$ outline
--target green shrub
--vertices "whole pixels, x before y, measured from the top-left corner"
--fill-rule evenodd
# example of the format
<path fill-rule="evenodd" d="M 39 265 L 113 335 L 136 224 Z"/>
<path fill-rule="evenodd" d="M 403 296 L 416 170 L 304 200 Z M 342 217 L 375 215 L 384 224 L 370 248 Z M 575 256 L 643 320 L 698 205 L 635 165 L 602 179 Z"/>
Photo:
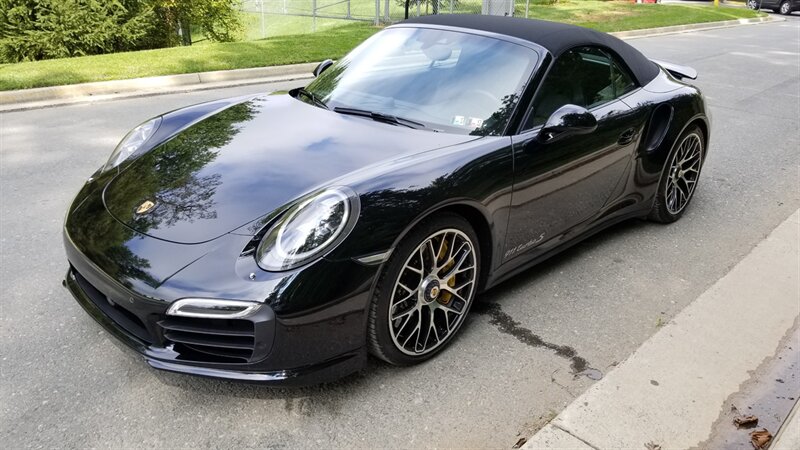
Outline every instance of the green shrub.
<path fill-rule="evenodd" d="M 0 0 L 0 63 L 80 56 L 192 44 L 190 29 L 195 28 L 212 41 L 232 41 L 239 36 L 241 29 L 240 15 L 238 11 L 240 0 Z"/>
<path fill-rule="evenodd" d="M 152 8 L 142 5 L 136 0 L 0 0 L 0 61 L 11 62 L 88 55 L 145 48 L 155 43 L 149 37 L 157 23 Z"/>

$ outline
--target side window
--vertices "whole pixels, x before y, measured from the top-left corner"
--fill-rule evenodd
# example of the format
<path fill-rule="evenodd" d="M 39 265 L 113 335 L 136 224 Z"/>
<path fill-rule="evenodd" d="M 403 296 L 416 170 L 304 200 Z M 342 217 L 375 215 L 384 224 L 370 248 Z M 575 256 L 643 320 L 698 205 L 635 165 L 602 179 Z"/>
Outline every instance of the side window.
<path fill-rule="evenodd" d="M 533 110 L 526 122 L 525 129 L 543 124 L 552 113 L 565 104 L 573 104 L 589 109 L 617 98 L 637 87 L 628 73 L 611 55 L 597 47 L 579 47 L 562 54 L 556 61 L 544 80 L 533 104 Z"/>

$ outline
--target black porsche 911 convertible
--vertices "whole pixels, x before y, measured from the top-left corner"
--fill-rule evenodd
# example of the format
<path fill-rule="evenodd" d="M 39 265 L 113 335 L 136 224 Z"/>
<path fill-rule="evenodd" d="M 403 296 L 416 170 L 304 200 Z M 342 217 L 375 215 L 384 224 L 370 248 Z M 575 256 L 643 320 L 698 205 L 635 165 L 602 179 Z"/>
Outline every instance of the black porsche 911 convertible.
<path fill-rule="evenodd" d="M 309 85 L 289 92 L 233 98 L 187 107 L 149 120 L 130 132 L 80 191 L 65 217 L 64 240 L 70 266 L 64 283 L 87 313 L 156 368 L 204 376 L 299 385 L 335 379 L 364 367 L 369 353 L 392 364 L 409 365 L 429 359 L 451 342 L 463 324 L 477 294 L 610 225 L 636 217 L 666 223 L 679 219 L 692 199 L 709 142 L 709 122 L 701 92 L 680 80 L 697 76 L 691 68 L 653 62 L 627 44 L 609 35 L 573 26 L 534 20 L 468 15 L 442 16 L 408 20 L 379 32 L 336 63 L 322 62 Z"/>

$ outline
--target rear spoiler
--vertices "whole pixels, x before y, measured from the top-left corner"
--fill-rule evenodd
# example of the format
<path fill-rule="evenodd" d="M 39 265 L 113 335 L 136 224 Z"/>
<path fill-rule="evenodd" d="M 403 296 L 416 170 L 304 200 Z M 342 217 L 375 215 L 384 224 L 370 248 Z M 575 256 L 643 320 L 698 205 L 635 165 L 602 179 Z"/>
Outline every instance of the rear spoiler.
<path fill-rule="evenodd" d="M 677 79 L 681 80 L 684 78 L 688 78 L 693 80 L 697 78 L 697 71 L 691 67 L 679 65 L 667 62 L 651 59 L 651 61 L 662 67 L 664 69 Z"/>

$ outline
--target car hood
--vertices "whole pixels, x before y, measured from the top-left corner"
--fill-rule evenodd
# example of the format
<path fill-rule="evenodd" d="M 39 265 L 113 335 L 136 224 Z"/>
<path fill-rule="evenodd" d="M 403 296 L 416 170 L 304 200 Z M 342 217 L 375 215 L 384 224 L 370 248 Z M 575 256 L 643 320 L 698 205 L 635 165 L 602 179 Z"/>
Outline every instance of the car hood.
<path fill-rule="evenodd" d="M 344 175 L 372 164 L 406 155 L 448 146 L 471 140 L 476 137 L 417 130 L 380 123 L 359 117 L 343 115 L 307 104 L 286 95 L 264 95 L 223 109 L 188 127 L 130 163 L 108 183 L 103 194 L 106 207 L 115 218 L 136 231 L 156 238 L 179 243 L 200 243 L 214 239 L 277 209 L 304 194 Z"/>

